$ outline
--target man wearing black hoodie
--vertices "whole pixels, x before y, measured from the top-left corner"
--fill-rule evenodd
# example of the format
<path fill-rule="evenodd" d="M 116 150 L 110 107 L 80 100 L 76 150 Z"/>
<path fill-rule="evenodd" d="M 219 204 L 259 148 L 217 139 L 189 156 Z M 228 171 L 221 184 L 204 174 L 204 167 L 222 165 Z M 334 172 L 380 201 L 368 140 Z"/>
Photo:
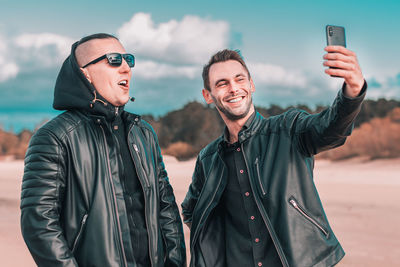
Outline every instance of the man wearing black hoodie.
<path fill-rule="evenodd" d="M 186 266 L 186 259 L 182 225 L 175 199 L 166 173 L 156 135 L 150 125 L 136 115 L 124 111 L 124 106 L 129 100 L 129 85 L 131 77 L 131 69 L 135 63 L 134 56 L 127 53 L 116 37 L 106 34 L 95 34 L 83 38 L 72 45 L 71 53 L 62 66 L 56 82 L 53 108 L 66 111 L 39 129 L 32 138 L 26 156 L 21 198 L 21 229 L 26 243 L 38 266 Z"/>

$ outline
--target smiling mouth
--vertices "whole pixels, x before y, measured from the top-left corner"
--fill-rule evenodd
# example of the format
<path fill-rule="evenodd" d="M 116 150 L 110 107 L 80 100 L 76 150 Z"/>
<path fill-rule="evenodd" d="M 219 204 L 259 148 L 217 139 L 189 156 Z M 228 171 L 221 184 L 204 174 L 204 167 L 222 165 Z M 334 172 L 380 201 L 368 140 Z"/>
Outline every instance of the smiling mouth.
<path fill-rule="evenodd" d="M 239 97 L 232 98 L 226 101 L 226 102 L 231 103 L 236 103 L 240 101 L 245 97 L 241 96 L 237 96 Z"/>

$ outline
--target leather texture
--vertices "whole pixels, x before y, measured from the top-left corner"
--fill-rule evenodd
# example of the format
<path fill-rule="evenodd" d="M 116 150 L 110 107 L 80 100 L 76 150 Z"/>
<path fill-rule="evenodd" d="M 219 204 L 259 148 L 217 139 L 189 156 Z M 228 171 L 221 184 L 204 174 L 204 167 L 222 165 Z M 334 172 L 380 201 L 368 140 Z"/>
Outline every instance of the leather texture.
<path fill-rule="evenodd" d="M 334 266 L 345 254 L 329 224 L 313 180 L 314 155 L 322 151 L 342 145 L 352 130 L 354 120 L 359 111 L 365 92 L 359 97 L 352 99 L 345 97 L 341 90 L 330 108 L 318 114 L 311 115 L 301 110 L 293 109 L 281 115 L 265 118 L 258 113 L 248 128 L 239 132 L 239 139 L 249 175 L 251 188 L 258 208 L 279 255 L 283 266 Z M 182 212 L 184 220 L 191 228 L 190 244 L 191 256 L 190 266 L 225 266 L 224 259 L 225 250 L 224 245 L 225 240 L 221 215 L 218 204 L 225 187 L 227 179 L 227 168 L 221 156 L 223 136 L 206 146 L 199 154 L 189 190 L 182 204 Z"/>
<path fill-rule="evenodd" d="M 118 177 L 118 164 L 116 147 L 113 143 L 111 128 L 104 117 L 91 115 L 76 111 L 69 111 L 62 114 L 37 131 L 31 140 L 26 157 L 21 199 L 21 225 L 24 238 L 38 266 L 79 266 L 107 266 L 135 266 L 127 261 L 125 254 L 132 253 L 129 238 L 129 232 L 122 187 Z M 149 248 L 152 266 L 183 266 L 185 261 L 185 249 L 181 222 L 172 189 L 169 183 L 155 135 L 151 127 L 134 115 L 124 112 L 125 120 L 129 122 L 128 144 L 144 191 L 145 203 L 145 212 L 150 244 Z M 138 150 L 133 149 L 135 144 Z"/>
<path fill-rule="evenodd" d="M 38 266 L 137 266 L 133 260 L 132 243 L 124 198 L 124 188 L 120 180 L 121 167 L 119 159 L 120 155 L 116 138 L 112 132 L 112 122 L 119 113 L 124 122 L 129 150 L 144 193 L 146 226 L 149 240 L 149 254 L 152 266 L 186 266 L 186 252 L 182 224 L 171 185 L 169 183 L 156 135 L 151 126 L 136 115 L 125 111 L 123 107 L 116 107 L 107 102 L 81 72 L 75 57 L 75 49 L 79 43 L 73 43 L 71 53 L 64 62 L 57 79 L 54 94 L 53 108 L 60 110 L 68 110 L 41 127 L 32 137 L 26 154 L 21 196 L 21 228 L 24 239 L 35 261 Z"/>

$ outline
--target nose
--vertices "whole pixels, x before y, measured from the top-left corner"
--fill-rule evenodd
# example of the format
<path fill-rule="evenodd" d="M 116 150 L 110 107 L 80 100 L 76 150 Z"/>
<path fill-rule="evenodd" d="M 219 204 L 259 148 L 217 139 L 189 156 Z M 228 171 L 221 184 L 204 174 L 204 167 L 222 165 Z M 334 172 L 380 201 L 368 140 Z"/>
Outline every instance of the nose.
<path fill-rule="evenodd" d="M 124 72 L 130 72 L 131 70 L 131 69 L 125 59 L 123 59 L 123 60 L 120 67 L 120 72 L 126 73 Z"/>
<path fill-rule="evenodd" d="M 234 95 L 238 93 L 240 85 L 234 82 L 231 82 L 230 86 L 229 87 L 229 93 L 233 94 Z"/>

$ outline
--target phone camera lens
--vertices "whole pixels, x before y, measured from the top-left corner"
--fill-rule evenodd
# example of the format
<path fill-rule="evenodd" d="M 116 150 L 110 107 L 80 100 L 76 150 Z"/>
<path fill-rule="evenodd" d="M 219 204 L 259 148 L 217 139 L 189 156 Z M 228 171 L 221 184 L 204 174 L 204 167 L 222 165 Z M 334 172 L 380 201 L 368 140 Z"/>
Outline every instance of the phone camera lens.
<path fill-rule="evenodd" d="M 331 28 L 329 28 L 328 32 L 330 36 L 333 36 L 333 29 Z"/>

